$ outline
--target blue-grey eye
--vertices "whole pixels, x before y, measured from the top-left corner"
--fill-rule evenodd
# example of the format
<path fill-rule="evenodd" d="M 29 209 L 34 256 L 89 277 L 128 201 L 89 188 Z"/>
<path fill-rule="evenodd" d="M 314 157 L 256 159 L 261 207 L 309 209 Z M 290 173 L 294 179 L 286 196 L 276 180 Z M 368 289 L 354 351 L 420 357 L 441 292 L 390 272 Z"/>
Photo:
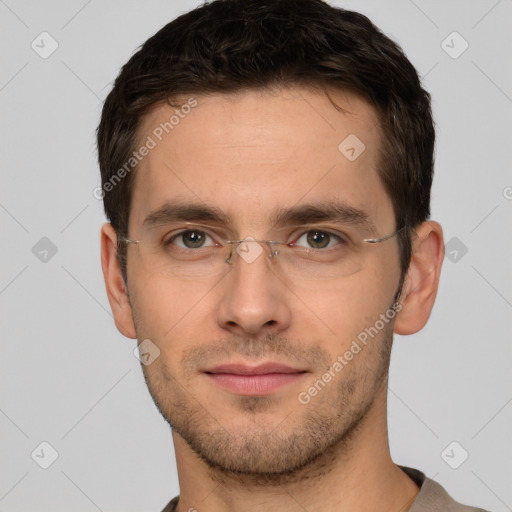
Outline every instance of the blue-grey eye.
<path fill-rule="evenodd" d="M 305 242 L 307 244 L 307 248 L 318 249 L 323 249 L 331 247 L 340 241 L 340 238 L 337 236 L 327 232 L 319 230 L 311 230 L 303 234 L 294 244 L 302 246 Z"/>
<path fill-rule="evenodd" d="M 196 230 L 187 230 L 177 234 L 172 237 L 166 244 L 167 245 L 174 243 L 179 247 L 187 249 L 194 249 L 203 247 L 207 246 L 211 246 L 215 245 L 213 241 L 209 235 L 202 231 Z M 208 239 L 212 242 L 207 244 Z"/>

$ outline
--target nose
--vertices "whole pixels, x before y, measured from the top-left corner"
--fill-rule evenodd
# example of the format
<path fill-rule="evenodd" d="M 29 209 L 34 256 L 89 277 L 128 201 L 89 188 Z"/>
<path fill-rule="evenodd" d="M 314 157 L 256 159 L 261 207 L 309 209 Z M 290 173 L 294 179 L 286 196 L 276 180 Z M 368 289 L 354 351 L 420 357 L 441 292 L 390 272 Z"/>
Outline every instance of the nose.
<path fill-rule="evenodd" d="M 269 254 L 272 249 L 268 244 L 260 244 L 254 242 L 240 244 L 236 251 L 234 246 L 228 262 L 230 270 L 223 280 L 218 301 L 217 320 L 220 327 L 234 334 L 248 336 L 259 336 L 270 333 L 276 334 L 285 330 L 289 327 L 291 319 L 291 311 L 289 306 L 291 292 L 272 267 Z"/>

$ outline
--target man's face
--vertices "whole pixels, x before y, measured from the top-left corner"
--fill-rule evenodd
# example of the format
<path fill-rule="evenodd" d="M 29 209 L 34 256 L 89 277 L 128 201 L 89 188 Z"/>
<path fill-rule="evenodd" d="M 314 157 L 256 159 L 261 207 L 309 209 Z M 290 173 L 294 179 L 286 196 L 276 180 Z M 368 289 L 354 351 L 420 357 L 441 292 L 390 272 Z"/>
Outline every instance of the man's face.
<path fill-rule="evenodd" d="M 160 356 L 143 369 L 151 394 L 162 413 L 180 437 L 211 467 L 243 473 L 289 473 L 304 467 L 328 449 L 338 446 L 367 421 L 374 421 L 385 393 L 393 321 L 385 322 L 375 335 L 375 324 L 391 307 L 400 281 L 399 255 L 396 237 L 379 244 L 361 244 L 360 264 L 342 275 L 328 279 L 313 279 L 305 272 L 292 275 L 280 271 L 280 262 L 268 256 L 267 245 L 261 255 L 251 262 L 235 252 L 224 273 L 197 278 L 165 272 L 151 264 L 143 248 L 144 240 L 164 240 L 177 226 L 162 222 L 150 227 L 143 223 L 148 215 L 164 206 L 191 203 L 224 213 L 224 223 L 201 220 L 213 225 L 211 235 L 228 232 L 231 240 L 277 238 L 271 219 L 277 210 L 296 209 L 307 204 L 321 209 L 328 204 L 341 204 L 364 212 L 377 229 L 367 238 L 382 237 L 396 230 L 391 200 L 385 193 L 377 172 L 378 152 L 381 139 L 376 114 L 370 104 L 353 94 L 337 92 L 330 95 L 345 111 L 337 111 L 325 95 L 302 87 L 272 92 L 253 91 L 230 95 L 198 96 L 198 104 L 158 141 L 153 131 L 172 116 L 174 108 L 162 105 L 146 117 L 139 135 L 141 144 L 150 136 L 158 143 L 141 162 L 136 172 L 129 224 L 129 238 L 142 240 L 141 246 L 128 246 L 128 288 L 138 340 L 150 339 L 160 350 Z M 217 367 L 231 363 L 253 368 L 268 363 L 277 363 L 294 369 L 288 376 L 246 377 L 224 375 Z M 372 326 L 374 330 L 350 361 L 343 357 L 359 334 Z M 285 224 L 279 232 L 288 243 L 297 230 L 295 221 L 293 227 Z M 182 250 L 195 250 L 193 237 L 176 239 Z M 319 222 L 322 227 L 337 226 L 336 219 Z M 343 356 L 342 369 L 332 367 Z M 367 233 L 361 225 L 352 228 Z M 312 241 L 304 236 L 300 244 Z M 316 383 L 316 392 L 307 392 Z"/>

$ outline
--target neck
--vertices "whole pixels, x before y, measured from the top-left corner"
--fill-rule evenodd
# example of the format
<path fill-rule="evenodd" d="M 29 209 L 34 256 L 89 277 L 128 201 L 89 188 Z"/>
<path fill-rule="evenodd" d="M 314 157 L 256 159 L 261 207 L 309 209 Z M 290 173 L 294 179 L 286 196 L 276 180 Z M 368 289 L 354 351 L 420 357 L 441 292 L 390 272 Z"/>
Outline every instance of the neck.
<path fill-rule="evenodd" d="M 387 382 L 384 382 L 372 406 L 356 427 L 339 442 L 319 458 L 300 470 L 284 476 L 269 477 L 265 480 L 249 475 L 231 475 L 217 468 L 211 468 L 194 453 L 179 433 L 173 432 L 180 488 L 180 498 L 177 512 L 186 512 L 190 510 L 214 512 L 251 512 L 271 510 L 279 510 L 285 512 L 298 511 L 347 512 L 355 510 L 362 512 L 381 510 L 391 512 L 406 512 L 419 492 L 418 486 L 391 460 L 388 443 L 386 412 Z"/>

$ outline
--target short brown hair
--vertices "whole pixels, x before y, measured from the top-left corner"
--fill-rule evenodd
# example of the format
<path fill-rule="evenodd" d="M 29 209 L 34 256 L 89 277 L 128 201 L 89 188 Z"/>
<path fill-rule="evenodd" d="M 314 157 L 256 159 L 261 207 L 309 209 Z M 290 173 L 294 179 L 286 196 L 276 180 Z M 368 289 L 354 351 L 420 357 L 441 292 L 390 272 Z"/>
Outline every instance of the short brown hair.
<path fill-rule="evenodd" d="M 402 282 L 409 266 L 411 255 L 411 235 L 414 228 L 429 218 L 435 134 L 429 95 L 422 87 L 417 72 L 398 45 L 386 36 L 363 15 L 329 5 L 321 0 L 214 0 L 178 17 L 145 42 L 123 67 L 105 102 L 97 133 L 98 153 L 105 212 L 119 238 L 127 236 L 133 178 L 133 173 L 128 173 L 113 186 L 106 186 L 129 159 L 135 148 L 138 128 L 142 117 L 156 104 L 187 94 L 228 93 L 246 89 L 293 85 L 350 89 L 366 97 L 377 110 L 384 142 L 380 149 L 379 176 L 393 204 L 397 228 L 404 227 L 398 236 Z M 118 257 L 126 283 L 126 246 L 118 245 Z"/>

